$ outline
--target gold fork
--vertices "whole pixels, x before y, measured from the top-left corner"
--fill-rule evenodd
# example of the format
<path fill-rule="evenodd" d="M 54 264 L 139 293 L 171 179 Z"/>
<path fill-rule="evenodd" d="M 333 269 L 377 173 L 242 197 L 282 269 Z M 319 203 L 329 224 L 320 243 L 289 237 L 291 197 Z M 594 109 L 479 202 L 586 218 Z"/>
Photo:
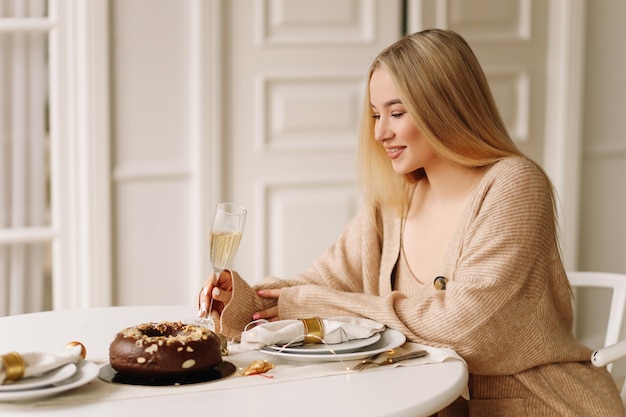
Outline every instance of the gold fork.
<path fill-rule="evenodd" d="M 393 364 L 405 360 L 417 358 L 425 356 L 429 353 L 425 350 L 420 350 L 394 356 L 390 356 L 383 360 L 379 362 L 377 362 L 371 359 L 365 359 L 360 362 L 352 368 L 352 371 L 360 371 L 372 365 L 382 366 L 384 365 Z"/>

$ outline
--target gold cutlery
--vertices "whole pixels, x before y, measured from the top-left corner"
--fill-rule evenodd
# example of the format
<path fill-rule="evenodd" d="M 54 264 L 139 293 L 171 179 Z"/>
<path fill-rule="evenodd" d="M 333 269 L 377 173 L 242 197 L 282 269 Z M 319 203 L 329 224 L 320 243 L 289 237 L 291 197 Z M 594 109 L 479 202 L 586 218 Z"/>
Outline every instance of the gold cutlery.
<path fill-rule="evenodd" d="M 364 369 L 372 365 L 381 366 L 392 364 L 405 360 L 417 358 L 425 356 L 429 353 L 425 350 L 419 350 L 403 354 L 390 356 L 383 360 L 379 362 L 371 359 L 365 359 L 360 362 L 351 369 L 354 371 L 359 371 Z"/>

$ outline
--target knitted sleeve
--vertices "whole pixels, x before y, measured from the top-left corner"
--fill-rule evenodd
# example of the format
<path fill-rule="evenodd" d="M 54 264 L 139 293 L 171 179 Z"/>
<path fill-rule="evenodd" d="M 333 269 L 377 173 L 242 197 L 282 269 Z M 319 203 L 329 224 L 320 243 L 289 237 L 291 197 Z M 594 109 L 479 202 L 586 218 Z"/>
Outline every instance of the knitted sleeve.
<path fill-rule="evenodd" d="M 332 290 L 339 294 L 367 292 L 371 294 L 378 294 L 377 279 L 366 280 L 362 279 L 368 272 L 377 270 L 380 259 L 381 247 L 379 222 L 380 218 L 375 209 L 363 206 L 343 230 L 337 241 L 320 256 L 307 271 L 288 279 L 281 279 L 274 277 L 264 278 L 258 285 L 251 286 L 234 271 L 230 271 L 233 277 L 233 298 L 223 311 L 221 320 L 222 332 L 231 338 L 238 339 L 239 334 L 252 319 L 253 313 L 276 305 L 276 300 L 258 298 L 255 291 L 259 289 L 268 289 L 283 288 L 283 293 L 288 288 L 314 287 L 325 291 Z M 367 236 L 371 250 L 364 252 L 360 249 L 363 245 L 362 237 Z M 281 318 L 289 318 L 286 312 L 280 312 Z M 291 316 L 302 317 L 296 310 Z"/>
<path fill-rule="evenodd" d="M 463 232 L 446 291 L 439 291 L 429 288 L 419 295 L 410 297 L 395 291 L 384 294 L 374 294 L 355 291 L 347 293 L 343 288 L 306 284 L 283 289 L 279 302 L 281 318 L 293 318 L 317 314 L 328 315 L 360 315 L 383 323 L 404 333 L 412 341 L 453 348 L 467 360 L 471 373 L 488 374 L 514 373 L 555 359 L 555 355 L 561 355 L 558 360 L 581 360 L 582 351 L 573 348 L 568 351 L 550 352 L 549 347 L 560 343 L 547 342 L 546 337 L 572 344 L 567 313 L 562 312 L 567 306 L 556 306 L 548 285 L 560 263 L 555 237 L 551 191 L 546 178 L 535 164 L 522 158 L 513 158 L 496 164 L 489 173 L 490 180 L 482 182 L 463 225 Z M 351 254 L 368 253 L 374 249 L 370 236 L 361 235 L 359 241 L 342 248 Z M 372 280 L 380 264 L 374 263 L 363 279 Z"/>

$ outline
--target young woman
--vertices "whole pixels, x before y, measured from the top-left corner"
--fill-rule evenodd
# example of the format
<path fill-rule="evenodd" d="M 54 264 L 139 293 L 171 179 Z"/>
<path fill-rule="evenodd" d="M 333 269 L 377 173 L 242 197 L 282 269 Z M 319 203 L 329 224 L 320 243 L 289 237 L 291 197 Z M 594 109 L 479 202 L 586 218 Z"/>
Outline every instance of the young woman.
<path fill-rule="evenodd" d="M 234 271 L 225 271 L 215 288 L 208 279 L 199 299 L 203 315 L 212 296 L 221 332 L 236 339 L 248 322 L 257 319 L 279 320 L 315 316 L 359 315 L 374 320 L 404 333 L 410 341 L 454 349 L 466 360 L 470 373 L 470 401 L 460 399 L 438 414 L 442 416 L 624 416 L 624 411 L 615 385 L 606 370 L 592 367 L 589 349 L 579 344 L 572 335 L 572 295 L 559 252 L 554 190 L 544 171 L 518 151 L 504 127 L 480 65 L 465 40 L 452 31 L 428 30 L 407 36 L 381 52 L 371 66 L 360 135 L 359 176 L 365 198 L 363 206 L 332 247 L 305 272 L 288 280 L 267 278 L 252 288 Z"/>

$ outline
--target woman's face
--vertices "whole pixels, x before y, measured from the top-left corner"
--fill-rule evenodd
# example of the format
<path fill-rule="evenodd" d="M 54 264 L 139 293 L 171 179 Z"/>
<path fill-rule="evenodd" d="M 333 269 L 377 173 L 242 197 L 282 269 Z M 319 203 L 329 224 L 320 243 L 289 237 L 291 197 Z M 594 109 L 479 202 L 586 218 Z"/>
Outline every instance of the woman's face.
<path fill-rule="evenodd" d="M 373 71 L 370 81 L 369 88 L 372 110 L 375 121 L 375 138 L 385 149 L 395 172 L 399 174 L 407 174 L 415 171 L 420 168 L 427 169 L 428 164 L 438 158 L 432 148 L 407 112 L 405 107 L 400 98 L 393 80 L 386 70 L 380 67 Z"/>

